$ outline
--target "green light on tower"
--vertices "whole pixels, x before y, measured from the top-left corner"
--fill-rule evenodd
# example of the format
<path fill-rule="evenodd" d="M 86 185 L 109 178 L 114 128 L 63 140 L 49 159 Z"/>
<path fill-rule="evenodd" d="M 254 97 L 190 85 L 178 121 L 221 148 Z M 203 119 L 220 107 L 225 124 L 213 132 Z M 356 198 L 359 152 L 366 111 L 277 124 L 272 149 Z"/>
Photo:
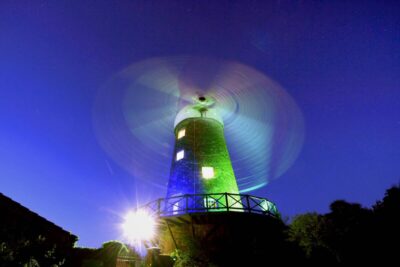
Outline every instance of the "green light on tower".
<path fill-rule="evenodd" d="M 224 134 L 224 128 L 223 121 L 212 107 L 214 103 L 213 98 L 201 96 L 195 99 L 194 104 L 184 107 L 177 115 L 175 122 L 175 146 L 168 188 L 167 197 L 189 194 L 209 194 L 224 193 L 239 194 L 239 191 L 226 144 Z M 231 205 L 241 206 L 241 202 L 233 198 L 227 202 Z M 204 200 L 208 207 L 214 205 L 212 196 Z M 219 200 L 215 204 L 227 203 Z"/>

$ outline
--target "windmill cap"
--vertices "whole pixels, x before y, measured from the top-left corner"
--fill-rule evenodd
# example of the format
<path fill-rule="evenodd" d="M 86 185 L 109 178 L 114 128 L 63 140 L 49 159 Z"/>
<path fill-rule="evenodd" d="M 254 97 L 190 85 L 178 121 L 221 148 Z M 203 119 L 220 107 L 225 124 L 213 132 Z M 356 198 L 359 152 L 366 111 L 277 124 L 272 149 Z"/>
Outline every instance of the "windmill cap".
<path fill-rule="evenodd" d="M 217 121 L 223 126 L 223 121 L 221 117 L 218 113 L 216 109 L 208 106 L 209 105 L 203 105 L 197 103 L 190 105 L 188 105 L 179 111 L 175 119 L 174 125 L 174 129 L 181 121 L 191 118 L 202 118 L 213 119 Z M 200 98 L 199 101 L 201 101 Z"/>

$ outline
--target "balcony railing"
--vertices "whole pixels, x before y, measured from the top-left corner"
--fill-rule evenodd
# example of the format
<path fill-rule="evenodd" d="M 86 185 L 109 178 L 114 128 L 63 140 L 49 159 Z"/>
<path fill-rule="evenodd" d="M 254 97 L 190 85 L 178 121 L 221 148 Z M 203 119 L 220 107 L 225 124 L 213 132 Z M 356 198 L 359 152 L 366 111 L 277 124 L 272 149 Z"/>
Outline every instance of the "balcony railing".
<path fill-rule="evenodd" d="M 212 194 L 190 194 L 182 195 L 166 198 L 161 198 L 145 205 L 142 208 L 157 216 L 174 216 L 192 213 L 217 212 L 244 212 L 265 215 L 275 217 L 279 217 L 279 214 L 275 205 L 275 204 L 264 198 L 241 194 L 223 193 L 214 193 Z"/>

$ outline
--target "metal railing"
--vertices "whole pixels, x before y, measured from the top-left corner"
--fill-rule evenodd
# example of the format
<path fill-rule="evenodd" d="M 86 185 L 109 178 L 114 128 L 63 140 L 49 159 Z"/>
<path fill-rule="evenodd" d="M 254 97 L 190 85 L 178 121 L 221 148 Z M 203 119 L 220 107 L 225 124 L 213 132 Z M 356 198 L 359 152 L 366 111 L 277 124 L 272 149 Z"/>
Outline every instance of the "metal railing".
<path fill-rule="evenodd" d="M 258 214 L 276 217 L 280 216 L 276 207 L 275 204 L 264 198 L 257 197 L 243 194 L 221 193 L 215 193 L 211 194 L 188 194 L 159 199 L 149 203 L 141 208 L 144 209 L 157 216 L 174 216 L 192 213 L 217 212 L 242 212 Z"/>

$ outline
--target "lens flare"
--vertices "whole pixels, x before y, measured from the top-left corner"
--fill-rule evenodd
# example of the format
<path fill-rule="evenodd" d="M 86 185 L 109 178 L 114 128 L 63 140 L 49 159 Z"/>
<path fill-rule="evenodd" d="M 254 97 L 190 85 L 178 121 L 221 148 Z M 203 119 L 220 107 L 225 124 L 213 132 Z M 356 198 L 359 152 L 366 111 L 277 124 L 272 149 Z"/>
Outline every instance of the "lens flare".
<path fill-rule="evenodd" d="M 125 216 L 124 221 L 122 225 L 123 235 L 125 240 L 130 244 L 136 245 L 139 242 L 145 241 L 149 241 L 154 238 L 156 231 L 156 222 L 155 218 L 145 211 L 143 210 L 139 210 L 134 212 L 130 212 Z"/>

